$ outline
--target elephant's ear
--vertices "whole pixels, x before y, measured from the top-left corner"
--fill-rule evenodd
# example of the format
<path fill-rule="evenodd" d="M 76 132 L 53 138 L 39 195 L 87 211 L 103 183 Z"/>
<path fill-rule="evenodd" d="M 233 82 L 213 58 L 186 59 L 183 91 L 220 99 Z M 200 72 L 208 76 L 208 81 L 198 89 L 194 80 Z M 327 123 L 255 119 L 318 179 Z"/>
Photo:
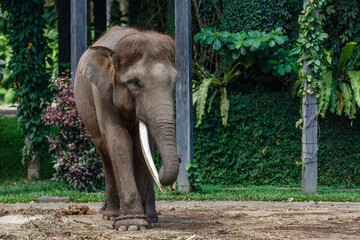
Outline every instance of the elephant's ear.
<path fill-rule="evenodd" d="M 99 91 L 101 95 L 105 98 L 109 90 L 115 82 L 115 67 L 118 61 L 117 55 L 111 50 L 105 47 L 98 46 L 94 46 L 89 48 L 85 57 L 83 60 L 82 66 L 80 70 L 82 75 L 95 85 Z"/>

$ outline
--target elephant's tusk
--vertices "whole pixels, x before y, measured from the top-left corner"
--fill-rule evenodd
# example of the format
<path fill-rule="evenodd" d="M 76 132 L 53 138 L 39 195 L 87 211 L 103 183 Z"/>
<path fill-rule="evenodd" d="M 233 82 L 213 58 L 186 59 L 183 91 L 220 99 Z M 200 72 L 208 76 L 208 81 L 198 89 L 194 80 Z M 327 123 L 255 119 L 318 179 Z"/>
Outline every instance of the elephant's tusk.
<path fill-rule="evenodd" d="M 140 141 L 143 154 L 148 168 L 153 178 L 163 194 L 167 194 L 166 188 L 160 183 L 159 178 L 158 172 L 156 169 L 152 156 L 149 145 L 148 132 L 146 124 L 141 121 L 139 121 L 139 125 Z"/>

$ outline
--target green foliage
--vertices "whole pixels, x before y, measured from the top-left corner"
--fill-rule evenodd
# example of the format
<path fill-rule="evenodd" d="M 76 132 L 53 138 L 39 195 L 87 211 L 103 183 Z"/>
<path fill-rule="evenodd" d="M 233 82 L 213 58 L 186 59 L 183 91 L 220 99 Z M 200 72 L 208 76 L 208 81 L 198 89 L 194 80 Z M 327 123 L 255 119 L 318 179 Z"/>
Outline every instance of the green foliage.
<path fill-rule="evenodd" d="M 247 32 L 251 30 L 257 30 L 261 29 L 264 31 L 268 31 L 280 27 L 284 28 L 292 40 L 297 38 L 298 26 L 296 21 L 301 9 L 301 5 L 299 0 L 228 0 L 223 3 L 224 7 L 222 21 L 223 19 L 222 29 L 232 32 L 239 32 L 243 30 Z"/>
<path fill-rule="evenodd" d="M 15 95 L 15 91 L 12 89 L 11 88 L 9 89 L 1 88 L 0 86 L 0 104 L 11 104 L 13 101 Z"/>
<path fill-rule="evenodd" d="M 40 148 L 41 144 L 44 140 L 44 133 L 47 131 L 41 122 L 41 115 L 44 107 L 43 102 L 49 100 L 51 95 L 47 80 L 49 76 L 47 72 L 46 64 L 52 65 L 52 62 L 48 55 L 51 51 L 48 46 L 48 40 L 44 35 L 44 30 L 46 22 L 42 16 L 44 12 L 44 0 L 39 0 L 19 1 L 3 0 L 2 5 L 9 15 L 9 44 L 11 47 L 13 56 L 10 63 L 10 67 L 13 72 L 11 76 L 14 82 L 14 86 L 16 89 L 16 94 L 18 101 L 18 117 L 19 125 L 29 140 L 29 144 L 26 144 L 26 161 L 31 161 L 35 151 Z"/>
<path fill-rule="evenodd" d="M 236 33 L 232 33 L 225 31 L 220 32 L 214 28 L 203 29 L 203 30 L 194 37 L 195 40 L 199 40 L 202 46 L 210 46 L 218 57 L 219 61 L 214 73 L 212 73 L 204 67 L 199 64 L 195 63 L 193 71 L 195 79 L 193 82 L 193 105 L 196 105 L 196 114 L 198 121 L 196 128 L 201 124 L 202 118 L 205 113 L 205 106 L 209 90 L 211 89 L 212 93 L 209 103 L 208 112 L 210 112 L 212 104 L 216 96 L 220 93 L 220 111 L 222 118 L 222 122 L 225 127 L 227 126 L 228 113 L 230 104 L 227 98 L 228 86 L 240 73 L 240 66 L 246 69 L 254 65 L 261 66 L 262 71 L 266 73 L 272 71 L 274 75 L 278 75 L 282 76 L 293 71 L 297 72 L 298 70 L 295 63 L 295 59 L 290 57 L 288 51 L 280 48 L 288 39 L 280 28 L 269 32 L 251 31 L 247 33 L 243 31 Z"/>
<path fill-rule="evenodd" d="M 322 29 L 323 24 L 321 20 L 317 15 L 317 9 L 321 9 L 327 2 L 323 0 L 315 0 L 304 5 L 304 10 L 299 17 L 300 28 L 296 46 L 292 51 L 292 55 L 296 55 L 299 54 L 298 65 L 300 70 L 299 75 L 299 80 L 301 84 L 296 84 L 295 86 L 300 88 L 299 95 L 303 97 L 306 93 L 313 94 L 317 92 L 321 73 L 326 70 L 327 64 L 324 64 L 324 61 L 328 61 L 326 56 L 322 48 L 323 43 L 329 36 Z M 306 72 L 304 68 L 304 61 L 309 68 L 311 72 Z M 309 83 L 306 90 L 304 89 L 304 85 L 305 80 Z"/>
<path fill-rule="evenodd" d="M 21 164 L 21 160 L 22 156 L 19 150 L 23 147 L 24 143 L 24 134 L 18 129 L 17 122 L 17 118 L 0 118 L 0 149 L 1 147 L 0 156 L 0 179 L 12 178 L 23 177 L 25 176 L 25 169 Z"/>
<path fill-rule="evenodd" d="M 333 63 L 334 59 L 330 57 L 334 54 L 331 52 L 325 52 L 329 57 L 327 61 L 328 67 L 327 71 L 323 72 L 321 75 L 321 80 L 319 83 L 319 114 L 324 117 L 329 107 L 331 112 L 335 112 L 339 115 L 345 113 L 350 118 L 355 118 L 355 114 L 358 106 L 360 106 L 360 71 L 354 71 L 354 64 L 360 55 L 357 56 L 354 61 L 348 61 L 352 55 L 357 44 L 354 42 L 350 42 L 345 47 L 341 53 L 337 66 Z"/>
<path fill-rule="evenodd" d="M 320 17 L 324 23 L 324 31 L 329 34 L 329 38 L 325 44 L 325 47 L 334 51 L 337 58 L 339 57 L 341 51 L 347 42 L 360 42 L 360 17 L 359 0 L 331 0 L 326 6 L 320 10 Z M 356 51 L 358 53 L 360 50 L 359 46 Z"/>
<path fill-rule="evenodd" d="M 299 115 L 299 102 L 282 93 L 254 93 L 247 95 L 237 93 L 229 95 L 229 100 L 232 106 L 229 111 L 228 128 L 223 128 L 220 123 L 221 115 L 217 112 L 210 118 L 204 119 L 202 124 L 194 130 L 194 162 L 199 168 L 199 176 L 203 179 L 202 184 L 225 184 L 260 185 L 267 184 L 284 185 L 301 183 L 301 165 L 297 164 L 301 149 L 301 132 L 294 127 Z M 351 187 L 360 186 L 360 168 L 359 163 L 360 155 L 357 142 L 360 142 L 360 120 L 347 120 L 338 116 L 329 114 L 325 119 L 319 119 L 321 132 L 318 157 L 319 165 L 319 184 L 330 186 L 342 186 Z"/>

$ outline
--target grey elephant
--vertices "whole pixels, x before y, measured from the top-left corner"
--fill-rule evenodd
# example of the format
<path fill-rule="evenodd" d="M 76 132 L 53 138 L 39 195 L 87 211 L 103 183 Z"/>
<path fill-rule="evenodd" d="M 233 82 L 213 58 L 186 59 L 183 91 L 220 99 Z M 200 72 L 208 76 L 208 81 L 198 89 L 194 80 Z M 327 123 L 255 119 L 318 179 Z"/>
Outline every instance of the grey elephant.
<path fill-rule="evenodd" d="M 148 228 L 159 219 L 155 207 L 155 197 L 152 176 L 162 191 L 166 191 L 164 186 L 172 185 L 177 179 L 179 164 L 179 159 L 176 149 L 173 94 L 178 75 L 174 62 L 175 42 L 168 36 L 154 32 L 143 32 L 133 29 L 113 27 L 90 47 L 85 52 L 79 61 L 74 86 L 75 101 L 81 118 L 91 135 L 96 146 L 103 165 L 107 198 L 103 216 L 115 219 L 114 228 L 124 230 L 135 230 Z M 156 170 L 151 155 L 156 145 L 159 151 L 163 164 L 159 174 Z"/>

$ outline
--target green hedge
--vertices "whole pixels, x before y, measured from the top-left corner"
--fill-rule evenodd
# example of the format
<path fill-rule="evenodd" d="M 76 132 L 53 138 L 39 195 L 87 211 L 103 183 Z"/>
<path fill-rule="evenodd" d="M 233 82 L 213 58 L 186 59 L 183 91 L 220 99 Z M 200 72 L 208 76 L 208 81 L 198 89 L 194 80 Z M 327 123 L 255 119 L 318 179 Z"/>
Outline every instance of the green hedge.
<path fill-rule="evenodd" d="M 223 2 L 223 23 L 221 27 L 223 29 L 232 32 L 239 32 L 243 30 L 247 32 L 250 30 L 258 30 L 269 31 L 278 27 L 286 29 L 291 40 L 295 40 L 297 37 L 299 27 L 297 21 L 302 8 L 303 0 L 228 0 Z"/>
<path fill-rule="evenodd" d="M 24 135 L 18 126 L 17 118 L 6 118 L 0 117 L 0 179 L 11 179 L 26 178 L 26 169 L 22 161 L 22 155 L 21 151 L 24 145 Z M 45 145 L 41 148 L 43 159 L 42 157 L 41 163 L 40 174 L 42 179 L 47 179 L 51 178 L 54 172 L 53 165 L 51 161 L 50 155 L 47 151 L 48 147 Z"/>
<path fill-rule="evenodd" d="M 12 178 L 25 177 L 25 168 L 23 164 L 21 164 L 22 155 L 21 154 L 21 150 L 24 145 L 24 134 L 18 129 L 17 118 L 0 118 L 0 150 L 1 148 L 0 155 L 0 179 Z"/>
<path fill-rule="evenodd" d="M 217 112 L 213 112 L 205 117 L 202 125 L 194 131 L 194 158 L 199 167 L 199 172 L 205 184 L 228 184 L 259 185 L 263 184 L 288 185 L 301 185 L 301 165 L 295 163 L 300 160 L 301 144 L 301 131 L 295 128 L 295 123 L 300 117 L 299 108 L 300 100 L 292 98 L 283 93 L 253 93 L 248 95 L 239 94 L 230 96 L 229 126 L 225 129 L 221 123 L 221 118 Z M 326 119 L 319 119 L 321 133 L 319 149 L 319 184 L 323 185 L 344 186 L 349 187 L 360 186 L 360 121 L 356 119 L 351 127 L 351 121 L 329 114 Z"/>

